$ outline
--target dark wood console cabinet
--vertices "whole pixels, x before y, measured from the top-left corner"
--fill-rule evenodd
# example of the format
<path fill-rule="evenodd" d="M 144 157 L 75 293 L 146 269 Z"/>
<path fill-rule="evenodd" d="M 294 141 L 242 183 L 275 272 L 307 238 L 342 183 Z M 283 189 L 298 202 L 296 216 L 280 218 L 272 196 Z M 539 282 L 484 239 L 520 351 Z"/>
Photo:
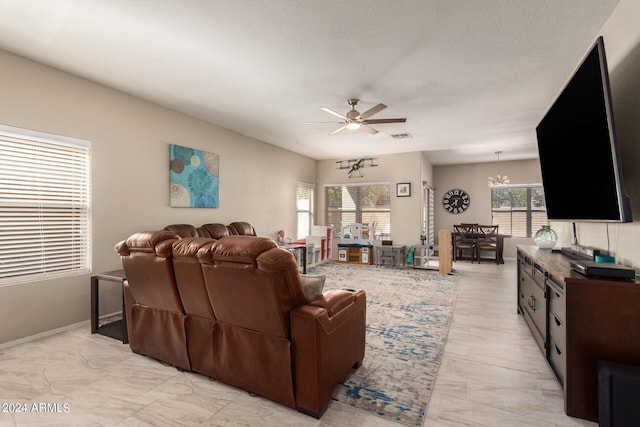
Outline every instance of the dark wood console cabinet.
<path fill-rule="evenodd" d="M 594 421 L 598 421 L 598 360 L 640 366 L 640 282 L 588 278 L 572 270 L 570 266 L 570 259 L 562 254 L 540 249 L 534 246 L 518 246 L 517 298 L 518 312 L 522 314 L 540 348 L 560 383 L 564 393 L 566 415 Z"/>

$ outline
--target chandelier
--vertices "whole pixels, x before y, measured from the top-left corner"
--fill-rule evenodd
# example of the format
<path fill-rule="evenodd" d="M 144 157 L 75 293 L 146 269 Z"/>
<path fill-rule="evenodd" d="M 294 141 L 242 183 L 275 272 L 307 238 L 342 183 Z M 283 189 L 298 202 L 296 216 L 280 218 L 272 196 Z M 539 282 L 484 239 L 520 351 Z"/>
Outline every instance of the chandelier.
<path fill-rule="evenodd" d="M 510 181 L 506 175 L 503 175 L 497 174 L 496 177 L 489 177 L 488 180 L 488 185 L 489 187 L 500 186 L 504 186 L 509 185 Z M 503 151 L 496 151 L 495 153 L 497 157 L 499 163 L 499 157 L 502 152 Z"/>

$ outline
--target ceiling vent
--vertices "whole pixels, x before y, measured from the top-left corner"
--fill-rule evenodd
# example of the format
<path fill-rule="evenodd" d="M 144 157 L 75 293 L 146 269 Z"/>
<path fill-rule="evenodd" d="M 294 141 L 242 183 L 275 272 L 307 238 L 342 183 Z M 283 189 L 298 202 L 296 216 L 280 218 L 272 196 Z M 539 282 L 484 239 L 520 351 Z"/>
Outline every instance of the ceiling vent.
<path fill-rule="evenodd" d="M 394 139 L 405 139 L 412 138 L 412 135 L 409 133 L 400 133 L 396 134 L 392 134 L 391 137 Z"/>

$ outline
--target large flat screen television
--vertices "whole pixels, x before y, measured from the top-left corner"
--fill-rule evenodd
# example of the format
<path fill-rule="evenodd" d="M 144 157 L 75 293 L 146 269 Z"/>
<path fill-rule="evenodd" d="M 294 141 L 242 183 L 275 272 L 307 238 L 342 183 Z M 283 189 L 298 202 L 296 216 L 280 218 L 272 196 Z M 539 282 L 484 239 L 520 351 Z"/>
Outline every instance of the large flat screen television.
<path fill-rule="evenodd" d="M 537 127 L 536 130 L 544 193 L 548 220 L 620 222 L 632 222 L 629 200 L 624 191 L 623 180 L 614 124 L 608 74 L 603 39 L 600 37 L 571 77 Z"/>

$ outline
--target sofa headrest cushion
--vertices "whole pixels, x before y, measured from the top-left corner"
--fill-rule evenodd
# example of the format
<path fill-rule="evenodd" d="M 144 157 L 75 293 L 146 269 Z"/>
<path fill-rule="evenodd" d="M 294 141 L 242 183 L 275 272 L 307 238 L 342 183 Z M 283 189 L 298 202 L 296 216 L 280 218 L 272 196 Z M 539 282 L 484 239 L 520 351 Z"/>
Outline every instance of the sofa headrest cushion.
<path fill-rule="evenodd" d="M 139 232 L 134 234 L 124 241 L 116 245 L 116 250 L 120 255 L 125 256 L 130 254 L 130 252 L 134 252 L 155 253 L 160 256 L 165 257 L 171 256 L 172 248 L 172 244 L 180 237 L 172 232 L 164 230 L 160 231 L 153 231 Z"/>
<path fill-rule="evenodd" d="M 231 235 L 229 229 L 226 225 L 218 223 L 208 223 L 210 224 L 205 224 L 200 227 L 201 229 L 205 230 L 209 237 L 216 239 L 219 239 L 223 237 Z"/>
<path fill-rule="evenodd" d="M 241 235 L 248 235 L 257 236 L 256 232 L 253 226 L 247 222 L 240 221 L 236 222 L 232 222 L 229 226 L 232 234 Z"/>
<path fill-rule="evenodd" d="M 272 239 L 252 236 L 241 236 L 235 235 L 221 238 L 212 245 L 212 253 L 211 260 L 218 261 L 232 262 L 250 264 L 256 264 L 256 260 L 260 254 L 273 248 L 277 248 L 277 244 Z"/>
<path fill-rule="evenodd" d="M 208 245 L 212 245 L 215 240 L 210 238 L 198 237 L 191 237 L 187 238 L 184 238 L 174 242 L 173 245 L 173 258 L 193 258 L 197 261 L 196 256 L 199 250 Z"/>
<path fill-rule="evenodd" d="M 165 231 L 166 230 L 173 232 L 182 238 L 191 237 L 196 237 L 200 236 L 199 232 L 193 225 L 187 224 L 172 224 L 174 225 L 169 225 L 165 227 Z"/>

